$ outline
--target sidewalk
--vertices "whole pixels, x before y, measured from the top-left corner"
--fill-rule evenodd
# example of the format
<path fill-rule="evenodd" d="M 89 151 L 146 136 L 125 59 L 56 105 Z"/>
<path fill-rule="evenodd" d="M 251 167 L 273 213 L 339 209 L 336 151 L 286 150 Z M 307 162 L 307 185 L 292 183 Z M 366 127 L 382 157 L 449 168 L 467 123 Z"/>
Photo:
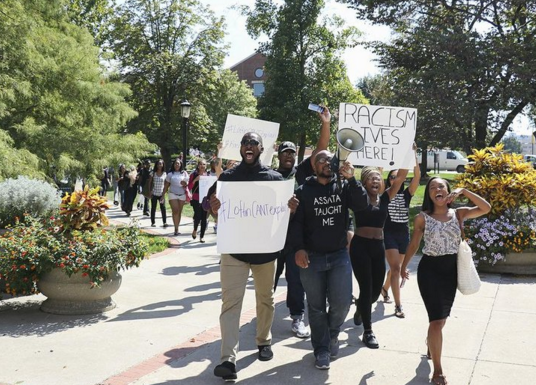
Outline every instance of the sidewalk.
<path fill-rule="evenodd" d="M 224 384 L 211 372 L 219 362 L 219 313 L 220 307 L 219 262 L 212 225 L 207 230 L 205 245 L 191 239 L 192 220 L 183 217 L 179 236 L 173 237 L 173 226 L 151 228 L 148 217 L 141 217 L 141 211 L 133 211 L 133 217 L 138 217 L 142 228 L 173 238 L 179 244 L 143 262 L 140 267 L 124 272 L 122 286 L 113 297 L 118 307 L 102 315 L 76 316 L 51 315 L 39 311 L 39 305 L 45 298 L 41 295 L 0 301 L 0 385 L 131 385 Z M 330 371 L 315 370 L 310 340 L 297 339 L 290 331 L 290 320 L 285 304 L 285 282 L 283 278 L 276 293 L 276 311 L 273 329 L 274 360 L 263 362 L 256 360 L 255 331 L 255 301 L 252 281 L 247 288 L 243 309 L 240 351 L 237 364 L 239 384 L 293 384 L 378 385 L 429 384 L 432 363 L 425 358 L 427 316 L 417 288 L 415 272 L 419 258 L 415 258 L 410 267 L 412 274 L 402 292 L 406 319 L 399 319 L 393 316 L 394 305 L 377 302 L 373 314 L 373 326 L 381 349 L 369 350 L 361 341 L 362 327 L 353 326 L 352 318 L 355 307 L 351 308 L 343 328 L 339 358 L 332 362 Z M 536 383 L 536 277 L 521 277 L 482 275 L 483 286 L 479 293 L 471 296 L 457 295 L 453 310 L 444 330 L 443 366 L 450 385 L 531 385 Z M 115 207 L 108 211 L 111 220 L 127 223 L 131 220 Z"/>

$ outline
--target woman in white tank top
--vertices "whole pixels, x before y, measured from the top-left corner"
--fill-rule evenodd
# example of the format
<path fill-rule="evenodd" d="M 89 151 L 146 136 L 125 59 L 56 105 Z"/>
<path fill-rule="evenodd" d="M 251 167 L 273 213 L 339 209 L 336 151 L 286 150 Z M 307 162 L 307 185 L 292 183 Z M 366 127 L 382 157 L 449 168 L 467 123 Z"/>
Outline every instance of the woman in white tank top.
<path fill-rule="evenodd" d="M 414 230 L 402 265 L 401 276 L 403 280 L 410 278 L 407 267 L 411 259 L 419 247 L 422 238 L 424 238 L 423 256 L 419 263 L 417 278 L 420 292 L 426 307 L 429 319 L 427 342 L 434 369 L 431 382 L 436 385 L 446 385 L 447 381 L 441 365 L 442 343 L 443 339 L 442 330 L 450 313 L 456 292 L 457 282 L 456 257 L 461 238 L 460 223 L 467 218 L 475 218 L 488 213 L 491 208 L 490 204 L 481 197 L 465 189 L 456 189 L 451 192 L 447 181 L 441 178 L 435 177 L 429 180 L 425 190 L 422 211 L 414 220 Z M 450 204 L 461 195 L 468 199 L 474 206 L 464 206 L 455 210 L 450 208 Z"/>

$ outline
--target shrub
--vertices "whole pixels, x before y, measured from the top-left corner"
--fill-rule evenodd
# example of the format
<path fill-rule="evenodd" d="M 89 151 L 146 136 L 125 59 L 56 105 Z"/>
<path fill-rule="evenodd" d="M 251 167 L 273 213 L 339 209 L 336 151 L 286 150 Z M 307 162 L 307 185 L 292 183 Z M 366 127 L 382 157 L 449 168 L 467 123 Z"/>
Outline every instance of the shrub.
<path fill-rule="evenodd" d="M 6 292 L 14 295 L 38 293 L 37 284 L 40 277 L 54 268 L 60 268 L 68 275 L 79 273 L 83 276 L 88 276 L 91 286 L 99 286 L 112 272 L 139 266 L 148 251 L 147 243 L 139 236 L 140 230 L 136 226 L 106 228 L 101 225 L 109 223 L 103 212 L 104 207 L 99 201 L 103 199 L 98 196 L 99 187 L 91 190 L 87 188 L 83 191 L 76 191 L 71 195 L 66 195 L 63 199 L 58 216 L 36 218 L 29 215 L 24 216 L 24 221 L 16 221 L 14 227 L 0 237 L 0 278 L 6 281 Z"/>
<path fill-rule="evenodd" d="M 472 162 L 465 167 L 465 173 L 457 176 L 458 187 L 464 187 L 481 196 L 491 204 L 491 218 L 495 218 L 501 215 L 508 209 L 513 209 L 521 207 L 536 207 L 536 171 L 531 164 L 524 161 L 522 155 L 503 152 L 503 144 L 499 144 L 494 147 L 486 148 L 482 150 L 473 150 L 473 154 L 468 156 Z"/>
<path fill-rule="evenodd" d="M 24 176 L 20 176 L 15 179 L 8 179 L 0 183 L 0 229 L 15 224 L 16 218 L 23 219 L 25 213 L 35 217 L 43 217 L 48 216 L 55 210 L 56 210 L 61 199 L 58 190 L 48 183 L 40 180 L 30 179 Z"/>
<path fill-rule="evenodd" d="M 522 155 L 505 153 L 503 149 L 503 144 L 481 150 L 473 150 L 473 154 L 468 157 L 472 162 L 464 168 L 466 172 L 457 177 L 458 182 L 457 187 L 464 187 L 485 198 L 491 205 L 491 211 L 488 216 L 467 221 L 466 234 L 476 262 L 484 261 L 493 265 L 498 261 L 506 258 L 507 254 L 520 252 L 524 250 L 536 248 L 536 170 L 528 163 L 524 161 Z"/>
<path fill-rule="evenodd" d="M 493 219 L 489 219 L 486 217 L 471 220 L 466 233 L 468 239 L 468 243 L 472 249 L 474 260 L 478 263 L 483 260 L 486 263 L 494 264 L 498 261 L 505 259 L 508 253 L 518 253 L 528 249 L 536 249 L 536 210 L 532 209 L 517 211 L 507 209 L 500 217 Z"/>

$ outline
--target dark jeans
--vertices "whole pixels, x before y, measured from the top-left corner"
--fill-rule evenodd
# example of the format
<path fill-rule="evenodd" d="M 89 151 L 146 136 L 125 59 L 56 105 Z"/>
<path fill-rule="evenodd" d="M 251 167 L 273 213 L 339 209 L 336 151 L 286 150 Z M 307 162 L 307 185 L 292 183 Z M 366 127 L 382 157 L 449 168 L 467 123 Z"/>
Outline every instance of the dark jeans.
<path fill-rule="evenodd" d="M 149 213 L 150 208 L 149 205 L 150 199 L 146 198 L 148 197 L 143 196 L 143 213 Z M 154 207 L 154 204 L 153 205 Z"/>
<path fill-rule="evenodd" d="M 300 268 L 300 277 L 307 296 L 309 322 L 311 331 L 311 339 L 315 356 L 322 352 L 330 352 L 330 340 L 337 338 L 350 308 L 352 297 L 352 272 L 347 249 L 345 248 L 336 252 L 325 254 L 309 252 L 309 266 L 305 269 Z M 329 310 L 326 309 L 326 298 L 329 304 Z"/>
<path fill-rule="evenodd" d="M 155 224 L 155 218 L 157 203 L 160 205 L 160 209 L 162 217 L 163 224 L 166 224 L 167 217 L 166 216 L 165 202 L 163 203 L 160 202 L 161 196 L 154 196 L 154 194 L 151 198 L 151 224 Z"/>
<path fill-rule="evenodd" d="M 300 268 L 296 265 L 295 258 L 295 254 L 292 249 L 288 247 L 282 250 L 277 261 L 277 266 L 275 284 L 274 290 L 275 290 L 279 277 L 285 269 L 285 276 L 287 283 L 287 290 L 286 305 L 289 310 L 292 319 L 301 319 L 305 312 L 305 292 L 300 277 Z"/>
<path fill-rule="evenodd" d="M 384 240 L 370 239 L 354 235 L 351 242 L 350 253 L 353 272 L 358 282 L 360 291 L 357 303 L 362 317 L 364 329 L 371 330 L 371 321 L 372 303 L 376 301 L 380 295 L 385 276 L 385 255 Z"/>
<path fill-rule="evenodd" d="M 193 208 L 194 212 L 194 230 L 197 231 L 199 224 L 201 224 L 200 237 L 200 238 L 204 238 L 205 230 L 206 232 L 207 222 L 207 212 L 202 208 L 201 203 L 197 200 L 193 200 L 193 198 L 190 202 L 190 203 Z"/>

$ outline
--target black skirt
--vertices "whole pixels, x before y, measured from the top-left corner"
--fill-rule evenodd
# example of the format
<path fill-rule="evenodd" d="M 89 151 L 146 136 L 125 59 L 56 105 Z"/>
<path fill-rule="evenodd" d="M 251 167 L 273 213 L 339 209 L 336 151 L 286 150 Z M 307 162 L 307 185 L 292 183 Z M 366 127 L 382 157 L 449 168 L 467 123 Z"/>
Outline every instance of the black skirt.
<path fill-rule="evenodd" d="M 441 256 L 431 256 L 423 255 L 418 266 L 417 276 L 419 289 L 427 311 L 430 322 L 447 318 L 450 314 L 456 293 L 457 285 L 457 254 L 450 254 Z"/>

